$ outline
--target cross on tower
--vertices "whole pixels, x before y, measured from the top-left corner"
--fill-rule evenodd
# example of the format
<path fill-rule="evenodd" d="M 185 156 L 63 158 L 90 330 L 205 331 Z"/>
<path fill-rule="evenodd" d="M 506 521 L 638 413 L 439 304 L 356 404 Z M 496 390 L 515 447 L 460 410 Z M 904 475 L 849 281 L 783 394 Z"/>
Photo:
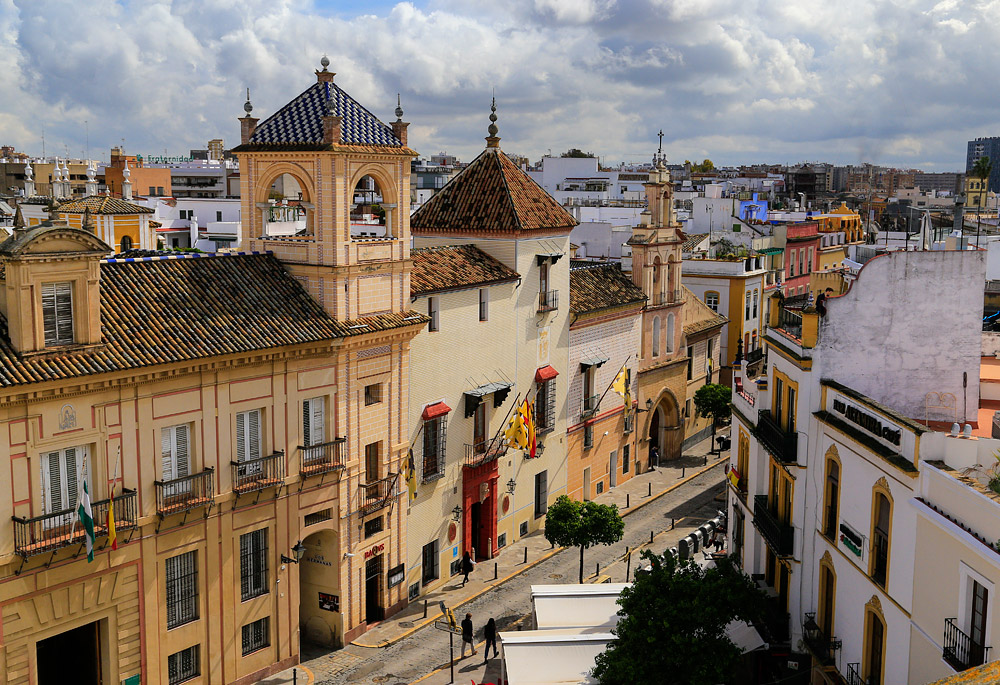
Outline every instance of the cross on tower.
<path fill-rule="evenodd" d="M 663 135 L 664 135 L 662 130 L 661 128 L 658 134 L 659 142 L 659 147 L 658 152 L 662 154 L 662 143 Z"/>

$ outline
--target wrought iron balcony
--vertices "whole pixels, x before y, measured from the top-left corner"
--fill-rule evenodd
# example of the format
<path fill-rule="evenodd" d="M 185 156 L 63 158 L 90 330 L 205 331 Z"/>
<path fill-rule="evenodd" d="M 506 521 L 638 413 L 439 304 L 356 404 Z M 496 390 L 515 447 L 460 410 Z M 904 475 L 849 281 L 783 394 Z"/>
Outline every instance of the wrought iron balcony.
<path fill-rule="evenodd" d="M 768 545 L 777 556 L 787 557 L 793 555 L 794 535 L 794 528 L 789 524 L 780 521 L 777 514 L 768 507 L 768 495 L 756 495 L 754 499 L 753 524 L 758 530 Z"/>
<path fill-rule="evenodd" d="M 758 348 L 748 351 L 745 356 L 748 364 L 752 364 L 763 359 L 764 351 L 762 347 L 758 347 Z"/>
<path fill-rule="evenodd" d="M 359 485 L 359 511 L 364 516 L 388 506 L 397 494 L 397 488 L 398 474 L 391 474 L 383 478 L 369 483 Z"/>
<path fill-rule="evenodd" d="M 802 316 L 801 312 L 790 310 L 782 307 L 779 314 L 779 328 L 797 339 L 801 339 L 802 331 Z"/>
<path fill-rule="evenodd" d="M 860 663 L 849 663 L 848 668 L 847 681 L 848 685 L 871 685 L 871 680 L 868 678 L 862 678 L 860 671 Z"/>
<path fill-rule="evenodd" d="M 754 430 L 755 435 L 764 447 L 781 462 L 794 464 L 797 460 L 797 433 L 787 431 L 774 417 L 770 410 L 759 410 L 757 425 Z"/>
<path fill-rule="evenodd" d="M 284 451 L 278 451 L 271 455 L 243 461 L 231 461 L 233 491 L 239 495 L 281 485 L 284 478 Z"/>
<path fill-rule="evenodd" d="M 805 620 L 803 624 L 803 641 L 809 650 L 821 665 L 829 665 L 833 663 L 834 657 L 833 653 L 841 648 L 843 642 L 831 636 L 825 635 L 815 619 L 816 615 L 814 612 L 805 613 Z"/>
<path fill-rule="evenodd" d="M 14 552 L 23 558 L 43 553 L 50 552 L 72 545 L 85 543 L 84 530 L 78 519 L 77 510 L 73 508 L 29 518 L 12 517 L 14 524 Z M 119 532 L 135 529 L 137 522 L 137 508 L 136 491 L 125 489 L 121 494 L 114 497 L 115 529 Z M 107 535 L 108 508 L 111 498 L 93 502 L 91 506 L 94 523 L 95 538 Z"/>
<path fill-rule="evenodd" d="M 157 514 L 161 519 L 168 515 L 185 511 L 212 504 L 214 496 L 214 468 L 208 467 L 201 472 L 166 481 L 155 481 Z"/>
<path fill-rule="evenodd" d="M 987 662 L 990 648 L 973 640 L 955 625 L 956 618 L 946 618 L 945 625 L 943 647 L 943 658 L 957 671 L 963 671 L 972 667 L 981 665 Z"/>
<path fill-rule="evenodd" d="M 332 441 L 310 446 L 299 446 L 300 460 L 299 474 L 302 478 L 326 473 L 346 468 L 346 438 L 338 438 Z"/>
<path fill-rule="evenodd" d="M 465 457 L 464 466 L 470 468 L 474 468 L 488 464 L 495 461 L 505 455 L 508 448 L 505 441 L 498 439 L 491 442 L 485 441 L 478 443 L 465 445 Z"/>
<path fill-rule="evenodd" d="M 550 290 L 548 291 L 543 291 L 539 293 L 539 301 L 537 311 L 540 313 L 558 310 L 558 290 Z"/>

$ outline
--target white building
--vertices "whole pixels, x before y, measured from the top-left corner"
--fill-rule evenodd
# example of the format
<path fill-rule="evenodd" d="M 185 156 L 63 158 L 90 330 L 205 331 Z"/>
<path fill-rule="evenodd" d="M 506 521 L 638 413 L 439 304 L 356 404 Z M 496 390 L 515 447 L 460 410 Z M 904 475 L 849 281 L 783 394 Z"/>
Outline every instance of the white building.
<path fill-rule="evenodd" d="M 155 210 L 152 219 L 160 224 L 157 232 L 164 240 L 165 248 L 187 248 L 194 247 L 210 253 L 225 248 L 238 248 L 241 238 L 241 202 L 239 198 L 172 198 L 149 197 L 136 202 Z"/>
<path fill-rule="evenodd" d="M 648 180 L 648 169 L 632 168 L 600 169 L 598 157 L 575 158 L 543 156 L 539 170 L 528 170 L 528 175 L 561 204 L 599 204 L 611 202 L 645 204 L 644 185 Z"/>

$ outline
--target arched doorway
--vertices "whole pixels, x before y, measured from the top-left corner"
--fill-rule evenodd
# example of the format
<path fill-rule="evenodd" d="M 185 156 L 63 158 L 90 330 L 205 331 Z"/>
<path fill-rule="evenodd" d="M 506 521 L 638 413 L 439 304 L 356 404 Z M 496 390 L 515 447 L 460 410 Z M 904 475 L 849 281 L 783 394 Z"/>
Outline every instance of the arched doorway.
<path fill-rule="evenodd" d="M 391 218 L 391 211 L 396 205 L 386 205 L 383 191 L 375 177 L 368 174 L 359 179 L 354 189 L 350 213 L 351 235 L 353 239 L 364 238 L 380 238 L 392 236 Z"/>
<path fill-rule="evenodd" d="M 662 455 L 661 436 L 661 415 L 659 407 L 652 412 L 648 437 L 649 446 L 648 461 L 648 467 L 656 466 L 658 461 L 656 455 Z"/>
<path fill-rule="evenodd" d="M 681 419 L 678 405 L 673 395 L 668 390 L 664 390 L 656 404 L 650 412 L 649 427 L 647 434 L 648 444 L 651 456 L 653 446 L 656 446 L 659 457 L 659 463 L 662 464 L 666 461 L 680 457 L 683 438 L 683 423 Z"/>
<path fill-rule="evenodd" d="M 338 534 L 332 530 L 321 530 L 305 538 L 302 543 L 307 549 L 299 565 L 300 600 L 299 615 L 301 641 L 330 649 L 343 647 L 343 612 L 340 585 L 340 553 Z"/>
<path fill-rule="evenodd" d="M 257 205 L 263 212 L 263 236 L 281 238 L 313 236 L 313 225 L 312 208 L 304 182 L 288 172 L 279 174 L 272 182 L 268 190 L 266 203 Z"/>

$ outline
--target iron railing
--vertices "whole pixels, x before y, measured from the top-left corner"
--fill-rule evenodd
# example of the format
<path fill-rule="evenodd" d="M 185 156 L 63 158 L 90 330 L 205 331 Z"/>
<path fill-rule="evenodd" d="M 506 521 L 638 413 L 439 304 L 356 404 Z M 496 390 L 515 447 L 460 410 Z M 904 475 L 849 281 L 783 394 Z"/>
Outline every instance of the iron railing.
<path fill-rule="evenodd" d="M 763 359 L 764 351 L 762 347 L 758 347 L 758 348 L 748 351 L 745 356 L 748 364 L 754 363 Z"/>
<path fill-rule="evenodd" d="M 786 463 L 795 463 L 797 459 L 797 433 L 788 431 L 775 419 L 770 410 L 759 410 L 757 425 L 754 432 L 764 447 L 780 461 Z"/>
<path fill-rule="evenodd" d="M 833 653 L 841 648 L 842 641 L 825 634 L 816 621 L 816 614 L 812 612 L 807 612 L 803 625 L 803 641 L 809 650 L 821 665 L 830 665 L 833 661 L 834 657 Z"/>
<path fill-rule="evenodd" d="M 465 458 L 464 465 L 470 468 L 474 468 L 485 465 L 498 459 L 506 454 L 507 448 L 506 442 L 498 439 L 491 442 L 485 441 L 478 443 L 465 445 Z"/>
<path fill-rule="evenodd" d="M 231 461 L 233 491 L 239 495 L 280 485 L 284 481 L 284 451 L 278 451 L 271 455 L 243 461 Z"/>
<path fill-rule="evenodd" d="M 539 294 L 538 311 L 539 313 L 544 312 L 553 311 L 558 309 L 558 290 L 550 290 L 548 291 L 541 291 Z"/>
<path fill-rule="evenodd" d="M 597 411 L 601 395 L 591 395 L 584 398 L 582 402 L 582 414 L 587 415 L 593 414 Z"/>
<path fill-rule="evenodd" d="M 84 544 L 85 536 L 83 528 L 78 519 L 77 510 L 73 508 L 29 518 L 12 517 L 14 524 L 14 552 L 24 558 L 76 544 Z M 125 489 L 121 494 L 114 497 L 114 517 L 116 532 L 134 529 L 137 524 L 137 507 L 136 490 Z M 108 535 L 108 509 L 111 498 L 93 502 L 91 507 L 94 524 L 95 538 Z"/>
<path fill-rule="evenodd" d="M 379 510 L 388 505 L 397 493 L 396 487 L 399 474 L 391 474 L 383 478 L 369 483 L 359 485 L 359 507 L 361 515 L 367 515 Z"/>
<path fill-rule="evenodd" d="M 946 618 L 945 623 L 943 647 L 943 658 L 957 671 L 962 671 L 988 662 L 989 646 L 985 646 L 973 640 L 955 624 L 956 618 Z"/>
<path fill-rule="evenodd" d="M 802 316 L 801 312 L 793 311 L 782 307 L 779 314 L 779 328 L 796 338 L 801 340 L 802 330 Z"/>
<path fill-rule="evenodd" d="M 860 663 L 848 663 L 848 670 L 847 681 L 848 685 L 871 685 L 871 680 L 868 678 L 862 678 L 860 671 Z"/>
<path fill-rule="evenodd" d="M 779 520 L 778 515 L 768 507 L 768 495 L 756 495 L 754 499 L 753 524 L 776 555 L 781 556 L 789 556 L 793 555 L 794 535 L 794 528 L 790 525 Z"/>
<path fill-rule="evenodd" d="M 207 467 L 201 472 L 166 481 L 155 481 L 157 514 L 161 517 L 211 504 L 214 497 L 214 467 Z"/>
<path fill-rule="evenodd" d="M 299 446 L 300 458 L 300 465 L 299 472 L 301 477 L 317 475 L 345 468 L 346 464 L 346 438 L 338 438 L 332 441 L 310 446 Z"/>

